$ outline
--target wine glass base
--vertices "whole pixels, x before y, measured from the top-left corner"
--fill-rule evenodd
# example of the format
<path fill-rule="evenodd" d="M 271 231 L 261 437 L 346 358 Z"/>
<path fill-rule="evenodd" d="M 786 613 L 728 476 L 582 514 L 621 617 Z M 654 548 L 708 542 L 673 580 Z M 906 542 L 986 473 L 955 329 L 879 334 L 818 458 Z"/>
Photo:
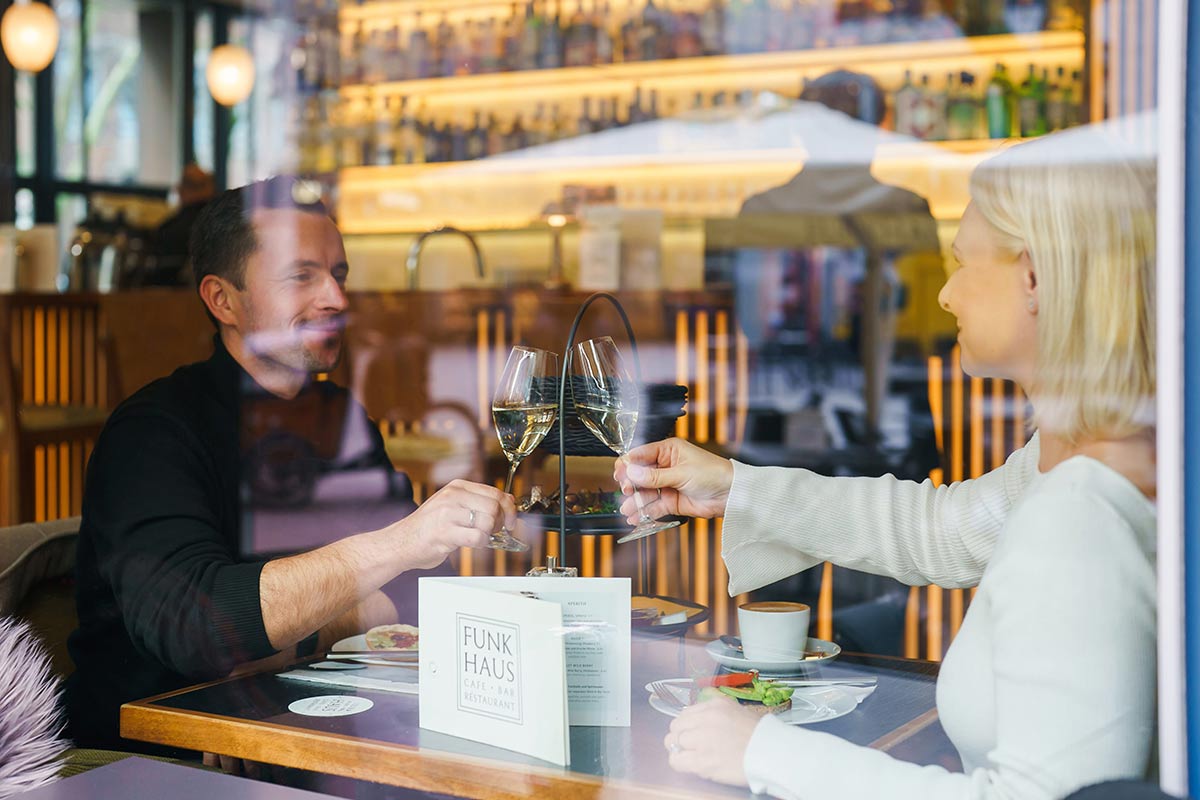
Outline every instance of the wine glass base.
<path fill-rule="evenodd" d="M 511 552 L 524 552 L 529 550 L 530 546 L 526 543 L 516 539 L 506 532 L 493 533 L 486 546 L 486 548 Z"/>
<path fill-rule="evenodd" d="M 625 543 L 638 540 L 655 534 L 661 531 L 677 527 L 682 523 L 677 520 L 670 521 L 659 521 L 640 524 L 627 534 L 617 539 L 617 543 Z"/>

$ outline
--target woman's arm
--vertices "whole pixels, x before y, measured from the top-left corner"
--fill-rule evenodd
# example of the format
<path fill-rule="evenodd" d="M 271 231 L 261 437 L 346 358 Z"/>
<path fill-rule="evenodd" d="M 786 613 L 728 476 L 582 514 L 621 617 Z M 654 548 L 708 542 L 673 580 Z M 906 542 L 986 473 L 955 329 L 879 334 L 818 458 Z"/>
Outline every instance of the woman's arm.
<path fill-rule="evenodd" d="M 750 788 L 782 798 L 817 797 L 913 800 L 993 800 L 1059 798 L 1083 786 L 1111 779 L 1142 777 L 1149 765 L 1155 727 L 1155 583 L 1152 527 L 1132 525 L 1099 493 L 1061 485 L 1054 492 L 1040 492 L 1015 513 L 976 602 L 986 602 L 982 630 L 975 631 L 990 654 L 990 673 L 974 676 L 992 686 L 994 700 L 963 684 L 940 687 L 939 701 L 955 708 L 960 727 L 962 704 L 975 710 L 984 729 L 972 733 L 996 744 L 968 774 L 904 762 L 825 733 L 788 726 L 769 716 L 756 725 L 739 765 Z M 685 750 L 670 757 L 676 767 L 718 779 L 729 776 L 730 741 L 727 732 L 738 728 L 716 710 L 697 707 L 678 717 L 666 744 L 681 742 Z M 869 698 L 857 713 L 871 713 Z M 690 715 L 709 719 L 697 725 Z"/>
<path fill-rule="evenodd" d="M 1029 444 L 1010 455 L 1005 464 L 982 477 L 936 488 L 929 480 L 919 483 L 886 476 L 878 478 L 824 477 L 803 469 L 746 466 L 735 462 L 733 481 L 724 514 L 722 555 L 729 569 L 731 595 L 750 591 L 826 561 L 865 572 L 890 576 L 911 585 L 976 586 L 1013 504 L 1037 472 L 1039 448 L 1036 434 Z"/>

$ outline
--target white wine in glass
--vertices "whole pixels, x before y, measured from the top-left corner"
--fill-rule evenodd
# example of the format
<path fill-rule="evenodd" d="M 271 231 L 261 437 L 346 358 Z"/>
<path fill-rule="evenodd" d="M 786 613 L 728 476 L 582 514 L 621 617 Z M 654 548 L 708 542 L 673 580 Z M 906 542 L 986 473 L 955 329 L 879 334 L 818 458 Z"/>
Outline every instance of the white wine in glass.
<path fill-rule="evenodd" d="M 573 391 L 575 408 L 585 427 L 603 443 L 622 457 L 633 447 L 638 417 L 640 387 L 629 372 L 613 340 L 608 336 L 579 343 L 572 357 Z M 618 539 L 618 543 L 637 540 L 680 525 L 679 521 L 656 521 L 646 512 L 643 500 L 634 486 L 634 494 L 640 513 L 639 524 L 629 533 Z"/>
<path fill-rule="evenodd" d="M 518 346 L 511 350 L 492 402 L 493 419 L 501 447 L 510 464 L 504 491 L 511 494 L 515 473 L 519 465 L 543 440 L 557 416 L 557 397 L 558 355 L 547 351 Z M 504 526 L 493 533 L 488 544 L 489 548 L 513 551 L 528 551 L 528 545 L 514 538 Z"/>

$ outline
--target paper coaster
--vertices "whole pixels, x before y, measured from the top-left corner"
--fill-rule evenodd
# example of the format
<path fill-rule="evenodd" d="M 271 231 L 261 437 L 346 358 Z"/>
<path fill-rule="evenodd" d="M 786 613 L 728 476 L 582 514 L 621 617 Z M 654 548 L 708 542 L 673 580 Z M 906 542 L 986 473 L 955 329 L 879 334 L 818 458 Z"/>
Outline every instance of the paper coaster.
<path fill-rule="evenodd" d="M 321 717 L 333 717 L 346 716 L 361 713 L 370 709 L 374 704 L 372 700 L 357 696 L 335 695 L 329 695 L 306 698 L 295 701 L 288 706 L 289 711 L 306 716 Z"/>

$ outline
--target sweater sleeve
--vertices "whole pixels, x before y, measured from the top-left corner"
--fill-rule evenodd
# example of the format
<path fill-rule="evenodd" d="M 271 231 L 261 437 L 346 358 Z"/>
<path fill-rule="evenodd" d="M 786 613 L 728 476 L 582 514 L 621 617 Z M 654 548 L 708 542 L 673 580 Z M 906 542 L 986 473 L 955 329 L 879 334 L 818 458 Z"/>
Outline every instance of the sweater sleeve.
<path fill-rule="evenodd" d="M 724 518 L 722 553 L 730 574 L 729 593 L 733 595 L 753 590 L 826 561 L 869 573 L 887 575 L 911 585 L 935 584 L 951 588 L 977 585 L 1013 503 L 1037 472 L 1039 445 L 1036 433 L 1030 443 L 1014 452 L 1002 466 L 979 478 L 936 487 L 928 480 L 918 483 L 887 476 L 878 478 L 824 477 L 807 470 L 748 466 L 735 462 L 734 477 Z"/>
<path fill-rule="evenodd" d="M 258 581 L 263 563 L 239 563 L 221 524 L 221 491 L 212 465 L 206 463 L 194 438 L 180 423 L 161 414 L 131 414 L 112 420 L 101 437 L 89 464 L 84 519 L 94 546 L 100 576 L 111 589 L 134 647 L 173 671 L 199 680 L 222 677 L 237 665 L 273 654 L 262 620 Z"/>
<path fill-rule="evenodd" d="M 1098 494 L 1068 487 L 1029 498 L 1014 514 L 984 582 L 991 610 L 990 642 L 994 680 L 996 722 L 995 743 L 983 765 L 968 774 L 952 773 L 938 767 L 913 765 L 824 733 L 789 727 L 770 717 L 758 725 L 747 749 L 744 765 L 751 788 L 782 798 L 837 797 L 849 800 L 886 797 L 902 800 L 1046 800 L 1063 797 L 1084 786 L 1115 779 L 1142 777 L 1149 763 L 1155 723 L 1155 576 L 1150 542 L 1142 542 L 1126 520 Z M 869 713 L 869 699 L 860 713 Z"/>

